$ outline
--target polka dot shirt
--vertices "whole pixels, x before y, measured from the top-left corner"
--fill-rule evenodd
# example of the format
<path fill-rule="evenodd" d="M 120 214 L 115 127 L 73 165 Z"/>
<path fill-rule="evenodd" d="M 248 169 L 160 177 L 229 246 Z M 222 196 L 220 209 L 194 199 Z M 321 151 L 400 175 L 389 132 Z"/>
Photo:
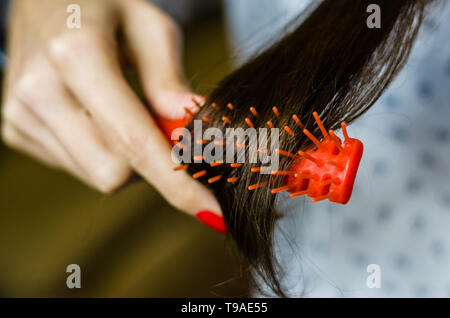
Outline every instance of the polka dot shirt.
<path fill-rule="evenodd" d="M 286 273 L 283 282 L 291 296 L 320 297 L 450 297 L 450 40 L 450 5 L 436 7 L 426 20 L 406 66 L 384 94 L 370 110 L 348 128 L 350 136 L 358 138 L 363 141 L 365 149 L 350 203 L 343 206 L 324 201 L 312 204 L 309 198 L 302 197 L 291 199 L 285 194 L 280 194 L 277 198 L 279 209 L 287 216 L 278 223 L 276 245 L 277 253 Z M 238 11 L 238 1 L 231 1 L 230 15 L 231 37 L 237 43 L 245 42 L 245 22 L 239 23 L 239 16 L 245 16 L 246 10 Z M 263 18 L 265 13 L 257 8 L 254 0 L 245 1 L 248 12 L 259 15 L 261 21 L 269 21 L 276 9 L 270 10 L 270 17 Z M 262 1 L 266 6 L 270 5 L 292 9 L 293 1 Z M 242 52 L 243 60 L 256 50 L 256 46 L 242 50 L 237 46 L 236 52 Z M 241 12 L 233 18 L 233 10 Z"/>

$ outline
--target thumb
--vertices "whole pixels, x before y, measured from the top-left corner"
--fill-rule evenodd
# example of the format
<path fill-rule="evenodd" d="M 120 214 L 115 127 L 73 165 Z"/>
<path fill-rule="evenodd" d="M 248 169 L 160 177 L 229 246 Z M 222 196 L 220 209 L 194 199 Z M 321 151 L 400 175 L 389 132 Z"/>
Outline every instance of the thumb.
<path fill-rule="evenodd" d="M 186 81 L 182 65 L 182 36 L 177 24 L 161 10 L 147 2 L 141 1 L 127 1 L 123 13 L 123 25 L 125 36 L 132 54 L 135 60 L 144 91 L 154 113 L 162 118 L 175 119 L 182 118 L 185 114 L 184 106 L 196 111 L 192 99 L 201 100 L 199 96 L 192 93 Z"/>
<path fill-rule="evenodd" d="M 137 67 L 144 91 L 155 115 L 163 119 L 179 119 L 185 116 L 185 106 L 193 112 L 198 110 L 195 105 L 203 102 L 203 98 L 191 92 L 184 75 L 181 59 L 182 44 L 181 35 L 177 25 L 166 15 L 156 7 L 144 1 L 136 0 L 124 1 L 123 16 L 123 31 L 134 59 L 137 63 Z M 174 189 L 180 188 L 185 190 L 176 195 L 164 195 L 169 202 L 180 209 L 196 215 L 198 219 L 213 228 L 221 232 L 226 232 L 226 227 L 219 204 L 213 194 L 200 183 L 183 172 L 174 172 L 172 167 L 168 168 L 164 164 L 165 159 L 161 157 L 159 164 L 163 166 L 156 170 L 167 176 L 163 179 L 159 178 L 155 186 L 160 188 L 162 193 L 173 193 Z M 170 151 L 157 154 L 170 158 Z"/>

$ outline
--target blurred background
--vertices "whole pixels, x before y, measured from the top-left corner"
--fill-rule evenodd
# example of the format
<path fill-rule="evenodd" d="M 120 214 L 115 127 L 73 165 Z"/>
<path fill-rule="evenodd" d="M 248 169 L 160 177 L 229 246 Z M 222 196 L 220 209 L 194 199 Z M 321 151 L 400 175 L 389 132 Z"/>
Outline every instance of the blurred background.
<path fill-rule="evenodd" d="M 151 186 L 143 182 L 132 185 L 114 195 L 104 196 L 90 189 L 66 174 L 52 170 L 0 144 L 0 296 L 8 297 L 228 297 L 248 295 L 247 282 L 242 276 L 238 261 L 225 237 L 169 206 Z M 229 51 L 223 25 L 222 11 L 219 1 L 210 1 L 209 5 L 196 9 L 195 19 L 189 18 L 182 9 L 172 13 L 183 23 L 185 39 L 185 68 L 194 89 L 200 93 L 208 93 L 230 68 Z M 78 264 L 81 268 L 81 289 L 67 289 L 66 284 L 66 267 L 70 264 Z"/>
<path fill-rule="evenodd" d="M 313 205 L 303 204 L 301 199 L 289 201 L 284 209 L 290 214 L 280 222 L 281 263 L 289 274 L 285 279 L 293 295 L 325 297 L 450 297 L 450 243 L 448 232 L 450 221 L 450 170 L 447 165 L 450 154 L 450 90 L 450 45 L 448 41 L 450 9 L 448 5 L 445 10 L 437 7 L 432 15 L 427 16 L 418 41 L 405 68 L 371 110 L 349 128 L 349 134 L 364 141 L 365 153 L 350 204 L 344 207 L 325 202 Z M 222 235 L 211 230 L 196 220 L 170 207 L 152 187 L 144 182 L 136 183 L 111 196 L 105 196 L 93 191 L 68 175 L 48 168 L 4 146 L 0 140 L 0 297 L 233 297 L 250 295 L 248 284 L 229 241 Z M 201 94 L 208 94 L 225 74 L 273 41 L 314 0 L 151 0 L 182 24 L 185 38 L 184 65 L 193 90 Z M 367 265 L 374 263 L 383 267 L 383 289 L 371 289 L 366 287 Z M 81 268 L 81 289 L 67 289 L 66 284 L 66 266 L 77 263 Z M 127 69 L 126 75 L 133 87 L 139 91 L 134 72 Z M 7 0 L 0 0 L 0 21 L 5 21 Z M 4 41 L 4 31 L 0 22 L 0 44 Z M 283 246 L 286 233 L 292 241 Z M 0 50 L 0 66 L 6 61 Z"/>

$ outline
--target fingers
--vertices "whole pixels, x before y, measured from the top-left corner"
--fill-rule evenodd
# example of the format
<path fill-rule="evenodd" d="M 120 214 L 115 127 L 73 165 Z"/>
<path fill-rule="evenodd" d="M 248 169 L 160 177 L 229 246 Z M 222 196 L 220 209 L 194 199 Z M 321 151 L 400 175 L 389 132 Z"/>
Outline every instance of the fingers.
<path fill-rule="evenodd" d="M 91 119 L 64 87 L 56 71 L 45 58 L 39 58 L 36 63 L 29 63 L 27 70 L 28 75 L 23 76 L 15 88 L 15 93 L 28 108 L 50 131 L 77 165 L 84 172 L 95 187 L 106 193 L 110 193 L 122 185 L 131 176 L 131 171 L 125 159 L 120 157 L 111 150 L 94 125 Z M 37 76 L 39 73 L 39 81 Z"/>
<path fill-rule="evenodd" d="M 208 224 L 208 211 L 214 211 L 216 217 L 221 214 L 220 207 L 212 194 L 203 186 L 185 173 L 174 172 L 170 146 L 146 109 L 123 79 L 118 59 L 115 38 L 118 12 L 123 12 L 118 6 L 125 8 L 137 7 L 136 17 L 145 28 L 145 34 L 139 35 L 137 24 L 130 25 L 126 35 L 129 39 L 138 62 L 147 95 L 157 114 L 162 117 L 179 118 L 184 115 L 184 106 L 191 105 L 192 94 L 185 83 L 180 60 L 180 37 L 177 29 L 162 13 L 150 6 L 138 16 L 143 1 L 132 0 L 104 2 L 83 1 L 86 13 L 81 30 L 62 31 L 56 26 L 63 20 L 57 18 L 46 23 L 35 19 L 25 19 L 27 28 L 36 28 L 36 37 L 14 37 L 19 46 L 10 45 L 12 59 L 18 63 L 11 63 L 5 97 L 4 117 L 3 136 L 8 143 L 50 165 L 64 169 L 104 192 L 109 192 L 128 178 L 132 168 L 159 190 L 168 201 L 181 210 L 194 214 L 201 211 L 199 218 Z M 26 64 L 42 49 L 45 53 L 37 67 L 33 68 Z M 153 58 L 144 56 L 150 52 Z M 42 16 L 44 10 L 35 14 Z M 30 13 L 41 7 L 36 6 Z"/>
<path fill-rule="evenodd" d="M 157 8 L 143 1 L 130 1 L 123 11 L 123 29 L 130 49 L 135 59 L 144 90 L 154 112 L 161 117 L 176 119 L 182 118 L 185 112 L 184 107 L 192 104 L 191 99 L 195 96 L 188 87 L 184 74 L 182 64 L 182 36 L 177 24 Z"/>
<path fill-rule="evenodd" d="M 51 154 L 38 144 L 28 137 L 21 133 L 10 124 L 5 122 L 2 126 L 2 138 L 5 143 L 11 147 L 16 149 L 24 153 L 53 168 L 61 168 L 59 163 Z"/>
<path fill-rule="evenodd" d="M 87 184 L 91 184 L 84 172 L 80 169 L 52 134 L 48 130 L 33 114 L 29 112 L 27 108 L 15 98 L 9 98 L 3 109 L 3 117 L 4 121 L 2 129 L 2 136 L 5 143 L 18 150 L 27 154 L 52 167 L 63 169 L 82 180 Z"/>
<path fill-rule="evenodd" d="M 90 113 L 96 124 L 107 138 L 124 156 L 132 167 L 149 182 L 155 186 L 168 201 L 181 210 L 194 214 L 201 210 L 211 210 L 220 215 L 220 207 L 212 194 L 198 182 L 186 174 L 173 171 L 175 164 L 171 160 L 171 149 L 167 141 L 144 106 L 124 80 L 115 54 L 103 39 L 88 40 L 83 39 L 65 38 L 53 42 L 51 46 L 51 55 L 67 84 L 81 103 Z"/>

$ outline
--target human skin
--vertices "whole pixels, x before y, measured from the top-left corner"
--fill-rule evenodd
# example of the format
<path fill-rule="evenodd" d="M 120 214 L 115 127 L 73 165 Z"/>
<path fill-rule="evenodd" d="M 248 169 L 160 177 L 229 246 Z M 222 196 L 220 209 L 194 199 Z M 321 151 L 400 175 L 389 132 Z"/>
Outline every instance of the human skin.
<path fill-rule="evenodd" d="M 195 110 L 191 98 L 200 98 L 192 92 L 186 83 L 181 63 L 182 40 L 180 31 L 175 22 L 157 8 L 143 0 L 77 0 L 81 10 L 81 28 L 67 28 L 66 21 L 69 15 L 65 9 L 74 1 L 68 0 L 21 0 L 15 2 L 10 13 L 11 21 L 8 44 L 9 62 L 3 88 L 2 123 L 2 138 L 6 144 L 52 167 L 64 170 L 103 193 L 111 193 L 124 186 L 136 174 L 154 186 L 173 206 L 191 215 L 195 215 L 200 211 L 207 211 L 221 216 L 221 209 L 215 198 L 205 187 L 185 173 L 172 171 L 176 164 L 171 159 L 171 147 L 155 123 L 151 113 L 170 119 L 182 118 L 185 105 Z M 124 42 L 120 45 L 126 47 L 136 66 L 151 112 L 144 105 L 129 86 L 122 75 L 119 59 L 119 48 L 116 37 L 118 29 L 124 36 Z"/>

